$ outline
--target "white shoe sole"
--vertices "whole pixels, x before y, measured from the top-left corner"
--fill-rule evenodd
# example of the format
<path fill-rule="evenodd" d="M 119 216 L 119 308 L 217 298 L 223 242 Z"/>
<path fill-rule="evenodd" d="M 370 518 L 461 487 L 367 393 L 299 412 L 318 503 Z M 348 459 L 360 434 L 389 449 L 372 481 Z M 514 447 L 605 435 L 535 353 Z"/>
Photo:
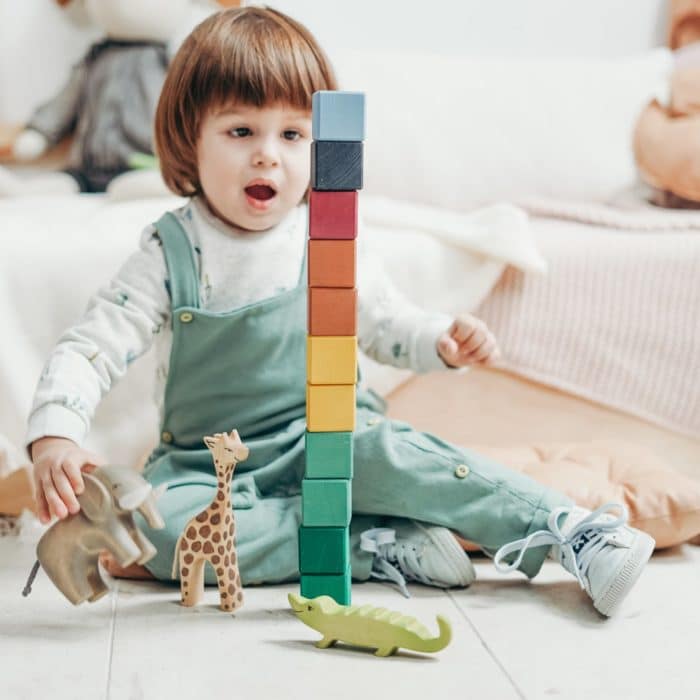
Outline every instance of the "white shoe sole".
<path fill-rule="evenodd" d="M 467 554 L 458 543 L 456 539 L 450 531 L 443 527 L 428 527 L 417 521 L 413 521 L 416 527 L 425 534 L 436 548 L 443 556 L 444 560 L 449 563 L 455 579 L 458 583 L 453 587 L 468 587 L 476 578 L 476 572 Z"/>
<path fill-rule="evenodd" d="M 609 617 L 615 613 L 621 603 L 637 581 L 655 548 L 655 540 L 645 533 L 639 533 L 633 545 L 629 554 L 620 570 L 612 580 L 609 586 L 593 600 L 594 607 L 602 614 Z"/>

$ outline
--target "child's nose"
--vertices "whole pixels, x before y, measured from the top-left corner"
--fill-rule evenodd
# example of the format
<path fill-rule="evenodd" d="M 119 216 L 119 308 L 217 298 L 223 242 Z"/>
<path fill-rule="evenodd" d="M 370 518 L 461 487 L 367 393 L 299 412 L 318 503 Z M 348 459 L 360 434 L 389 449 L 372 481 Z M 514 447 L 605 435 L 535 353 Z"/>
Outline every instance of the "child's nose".
<path fill-rule="evenodd" d="M 253 159 L 255 166 L 265 166 L 269 167 L 277 165 L 279 161 L 279 154 L 273 139 L 267 139 L 262 142 L 254 154 Z"/>

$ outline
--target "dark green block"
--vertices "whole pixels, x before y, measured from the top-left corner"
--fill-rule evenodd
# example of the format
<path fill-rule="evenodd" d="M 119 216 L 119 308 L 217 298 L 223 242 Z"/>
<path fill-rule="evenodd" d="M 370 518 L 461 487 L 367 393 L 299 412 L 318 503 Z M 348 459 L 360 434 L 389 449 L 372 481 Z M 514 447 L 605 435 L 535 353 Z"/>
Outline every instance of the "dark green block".
<path fill-rule="evenodd" d="M 323 191 L 349 191 L 362 189 L 363 183 L 363 143 L 354 141 L 313 141 L 311 145 L 311 185 L 313 189 Z"/>
<path fill-rule="evenodd" d="M 299 569 L 302 574 L 343 574 L 348 568 L 350 563 L 349 554 L 349 533 L 348 528 L 307 527 L 301 526 L 299 530 Z"/>
<path fill-rule="evenodd" d="M 309 479 L 325 478 L 344 479 L 351 479 L 353 475 L 353 432 L 306 432 L 305 452 L 306 466 L 305 477 Z"/>
<path fill-rule="evenodd" d="M 330 595 L 338 604 L 347 605 L 351 604 L 351 572 L 349 567 L 345 573 L 337 575 L 301 575 L 301 582 L 300 589 L 301 595 L 307 598 L 314 598 L 321 595 Z"/>
<path fill-rule="evenodd" d="M 342 479 L 302 479 L 302 524 L 306 527 L 346 527 L 350 524 L 352 507 L 351 500 L 351 481 Z"/>

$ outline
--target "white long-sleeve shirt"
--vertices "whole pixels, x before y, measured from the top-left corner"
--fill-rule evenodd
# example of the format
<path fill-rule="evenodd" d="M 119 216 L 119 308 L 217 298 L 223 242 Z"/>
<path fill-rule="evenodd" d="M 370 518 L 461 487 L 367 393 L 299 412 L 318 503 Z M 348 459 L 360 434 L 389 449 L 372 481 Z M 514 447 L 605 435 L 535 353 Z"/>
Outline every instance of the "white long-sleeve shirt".
<path fill-rule="evenodd" d="M 171 302 L 167 286 L 167 269 L 160 239 L 152 225 L 143 230 L 139 250 L 130 256 L 110 283 L 93 295 L 82 318 L 62 335 L 42 371 L 28 421 L 27 444 L 45 435 L 64 437 L 83 444 L 99 401 L 126 372 L 130 364 L 155 344 L 157 367 L 155 397 L 161 416 L 172 341 Z M 189 236 L 196 254 L 202 308 L 214 312 L 229 311 L 284 292 L 298 283 L 306 243 L 307 205 L 296 206 L 277 226 L 262 232 L 241 231 L 214 217 L 204 200 L 196 197 L 174 212 Z M 361 233 L 358 237 L 357 281 L 358 293 L 358 346 L 375 361 L 420 372 L 446 367 L 435 349 L 438 336 L 447 329 L 452 319 L 441 314 L 429 314 L 409 303 L 390 283 L 377 257 L 371 254 L 371 244 Z"/>

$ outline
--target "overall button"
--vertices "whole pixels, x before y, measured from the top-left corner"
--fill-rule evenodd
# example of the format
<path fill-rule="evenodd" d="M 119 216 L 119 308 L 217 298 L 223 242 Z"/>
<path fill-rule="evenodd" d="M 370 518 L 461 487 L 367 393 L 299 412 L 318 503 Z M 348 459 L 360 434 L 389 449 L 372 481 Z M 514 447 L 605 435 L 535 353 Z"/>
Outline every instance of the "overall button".
<path fill-rule="evenodd" d="M 173 435 L 169 432 L 167 431 L 163 431 L 161 437 L 162 441 L 166 443 L 172 443 L 173 439 Z"/>
<path fill-rule="evenodd" d="M 370 419 L 365 423 L 369 426 L 371 426 L 379 424 L 382 420 L 381 418 L 375 417 Z"/>
<path fill-rule="evenodd" d="M 466 464 L 461 464 L 456 467 L 454 474 L 458 478 L 465 478 L 469 473 L 469 468 Z"/>
<path fill-rule="evenodd" d="M 192 313 L 188 312 L 182 312 L 179 317 L 180 321 L 184 323 L 188 323 L 192 322 L 193 318 L 193 317 Z"/>

